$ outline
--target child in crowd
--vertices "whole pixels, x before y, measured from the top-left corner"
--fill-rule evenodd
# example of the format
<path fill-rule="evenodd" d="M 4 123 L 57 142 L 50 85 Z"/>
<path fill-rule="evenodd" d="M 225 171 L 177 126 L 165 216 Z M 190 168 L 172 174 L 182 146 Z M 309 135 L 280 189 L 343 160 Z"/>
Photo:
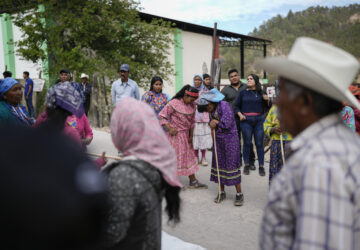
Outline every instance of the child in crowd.
<path fill-rule="evenodd" d="M 199 113 L 196 109 L 195 118 L 195 124 L 193 142 L 195 153 L 198 162 L 199 164 L 199 151 L 201 151 L 201 162 L 200 160 L 201 165 L 206 166 L 208 165 L 206 158 L 206 150 L 211 148 L 213 143 L 211 136 L 211 131 L 209 125 L 209 115 L 207 112 Z M 209 90 L 204 86 L 202 76 L 198 74 L 196 74 L 193 79 L 193 87 L 199 91 L 199 96 Z"/>

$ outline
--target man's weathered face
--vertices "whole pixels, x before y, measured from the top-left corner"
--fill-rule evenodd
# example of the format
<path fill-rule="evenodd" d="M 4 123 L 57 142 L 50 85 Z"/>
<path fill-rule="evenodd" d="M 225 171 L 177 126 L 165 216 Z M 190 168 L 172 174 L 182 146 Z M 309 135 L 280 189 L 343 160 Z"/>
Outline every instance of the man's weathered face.
<path fill-rule="evenodd" d="M 84 78 L 81 78 L 81 81 L 84 85 L 87 81 L 87 78 L 86 77 L 82 77 Z"/>
<path fill-rule="evenodd" d="M 230 74 L 229 77 L 230 83 L 233 85 L 237 85 L 239 83 L 240 77 L 238 73 L 236 72 L 234 72 Z"/>
<path fill-rule="evenodd" d="M 279 88 L 280 94 L 278 98 L 276 99 L 276 103 L 278 107 L 278 118 L 280 122 L 281 128 L 282 128 L 286 131 L 294 135 L 298 134 L 297 123 L 297 119 L 299 119 L 299 116 L 297 115 L 299 111 L 299 107 L 297 102 L 296 101 L 297 98 L 294 99 L 290 98 L 290 94 L 285 86 L 286 82 L 286 79 L 280 77 L 279 82 Z"/>
<path fill-rule="evenodd" d="M 120 77 L 122 81 L 127 81 L 129 76 L 129 71 L 125 71 L 121 70 L 120 73 Z"/>

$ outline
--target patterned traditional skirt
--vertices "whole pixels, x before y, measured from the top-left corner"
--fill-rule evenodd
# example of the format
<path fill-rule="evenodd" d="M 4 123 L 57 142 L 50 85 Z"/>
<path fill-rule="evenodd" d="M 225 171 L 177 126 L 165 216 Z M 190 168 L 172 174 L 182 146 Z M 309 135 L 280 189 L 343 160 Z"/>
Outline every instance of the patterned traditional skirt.
<path fill-rule="evenodd" d="M 240 146 L 238 137 L 237 133 L 235 134 L 216 134 L 216 147 L 218 162 L 220 181 L 221 185 L 231 186 L 236 185 L 241 183 L 241 171 L 240 169 L 241 165 L 240 150 Z M 216 160 L 215 155 L 215 146 L 213 150 L 212 164 L 210 180 L 218 184 L 218 177 Z"/>
<path fill-rule="evenodd" d="M 283 165 L 281 149 L 281 141 L 279 140 L 273 140 L 272 143 L 270 151 L 270 155 L 269 174 L 269 184 L 270 186 L 273 177 L 279 173 Z M 286 145 L 291 141 L 283 141 L 284 152 L 286 155 Z"/>
<path fill-rule="evenodd" d="M 172 136 L 168 133 L 167 132 L 167 136 L 170 142 L 176 153 L 177 159 L 177 172 L 179 176 L 188 176 L 194 174 L 198 171 L 199 168 L 196 161 L 194 150 L 190 145 L 188 140 L 189 136 L 189 130 L 185 130 L 187 131 L 179 131 L 176 136 Z"/>
<path fill-rule="evenodd" d="M 195 123 L 194 133 L 193 138 L 193 146 L 195 150 L 202 150 L 209 149 L 212 147 L 213 143 L 211 135 L 211 130 L 209 124 L 204 122 Z"/>

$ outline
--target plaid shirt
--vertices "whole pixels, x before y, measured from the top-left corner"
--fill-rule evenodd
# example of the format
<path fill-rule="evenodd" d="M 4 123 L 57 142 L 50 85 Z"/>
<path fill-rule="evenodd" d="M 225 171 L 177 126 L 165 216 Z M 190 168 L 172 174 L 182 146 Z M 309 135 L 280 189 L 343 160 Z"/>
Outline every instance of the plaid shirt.
<path fill-rule="evenodd" d="M 360 142 L 360 138 L 344 125 L 339 115 L 334 114 L 328 116 L 313 124 L 296 137 L 290 145 L 291 154 L 284 169 L 274 179 L 270 189 L 267 205 L 265 209 L 262 223 L 260 239 L 260 249 L 307 249 L 360 249 Z"/>

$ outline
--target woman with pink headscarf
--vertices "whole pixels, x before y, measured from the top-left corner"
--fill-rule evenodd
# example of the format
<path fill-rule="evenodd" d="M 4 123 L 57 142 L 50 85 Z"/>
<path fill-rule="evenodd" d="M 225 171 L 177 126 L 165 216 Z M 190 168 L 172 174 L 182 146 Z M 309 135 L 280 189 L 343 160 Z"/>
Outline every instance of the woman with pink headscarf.
<path fill-rule="evenodd" d="M 108 217 L 108 227 L 106 231 L 106 240 L 104 245 L 111 249 L 161 249 L 161 206 L 163 195 L 167 202 L 166 210 L 170 221 L 178 222 L 180 205 L 179 193 L 181 185 L 177 176 L 176 155 L 165 135 L 154 112 L 150 106 L 132 98 L 123 98 L 113 112 L 110 125 L 112 139 L 115 146 L 125 156 L 122 160 L 109 165 L 103 170 L 107 176 L 111 206 Z"/>

